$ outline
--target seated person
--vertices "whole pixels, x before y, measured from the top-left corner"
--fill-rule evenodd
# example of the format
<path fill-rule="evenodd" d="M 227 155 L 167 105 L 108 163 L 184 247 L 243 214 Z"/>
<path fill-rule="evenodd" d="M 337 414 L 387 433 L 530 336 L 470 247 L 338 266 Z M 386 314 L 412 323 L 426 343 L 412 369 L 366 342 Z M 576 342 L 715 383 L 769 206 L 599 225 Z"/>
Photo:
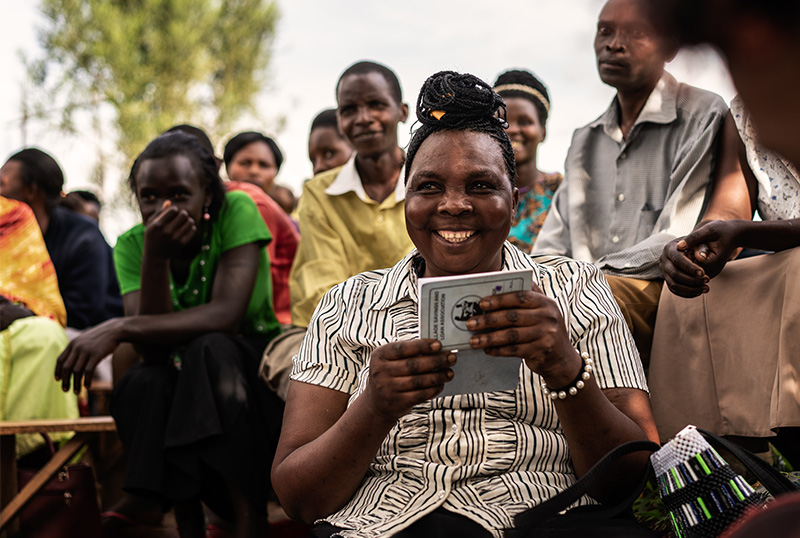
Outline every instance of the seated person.
<path fill-rule="evenodd" d="M 290 272 L 298 247 L 300 239 L 297 229 L 286 213 L 272 197 L 255 187 L 264 183 L 263 179 L 253 179 L 254 177 L 271 173 L 267 161 L 266 155 L 272 155 L 272 147 L 278 148 L 271 139 L 258 133 L 245 132 L 235 136 L 226 144 L 223 159 L 230 181 L 224 183 L 227 191 L 239 190 L 244 191 L 255 201 L 272 237 L 267 248 L 270 259 L 275 313 L 282 325 L 292 324 L 289 284 Z M 262 155 L 261 160 L 253 155 Z"/>
<path fill-rule="evenodd" d="M 226 143 L 223 158 L 230 178 L 230 168 L 235 167 L 239 170 L 236 181 L 251 183 L 262 189 L 266 194 L 271 195 L 275 185 L 275 180 L 283 161 L 283 155 L 275 140 L 258 132 L 248 131 L 239 133 L 233 137 Z"/>
<path fill-rule="evenodd" d="M 120 437 L 129 451 L 124 490 L 154 499 L 167 509 L 173 503 L 181 537 L 204 537 L 206 527 L 200 500 L 221 517 L 234 521 L 239 536 L 258 536 L 265 528 L 270 465 L 284 405 L 256 376 L 264 346 L 281 330 L 272 308 L 269 262 L 264 245 L 270 236 L 251 198 L 240 192 L 225 193 L 214 156 L 193 137 L 182 133 L 168 133 L 153 140 L 133 164 L 129 181 L 139 203 L 143 222 L 118 238 L 115 256 L 127 316 L 110 320 L 79 335 L 59 357 L 55 372 L 64 389 L 79 388 L 82 377 L 88 386 L 97 361 L 122 342 L 133 343 L 144 360 L 129 370 L 115 388 L 111 406 Z"/>
<path fill-rule="evenodd" d="M 62 392 L 47 374 L 55 366 L 56 360 L 69 342 L 64 329 L 67 316 L 58 288 L 56 274 L 32 210 L 26 204 L 0 196 L 0 250 L 3 260 L 0 264 L 0 395 L 0 420 L 11 420 L 77 418 L 79 414 L 76 394 Z M 17 458 L 28 455 L 45 442 L 39 434 L 21 434 L 16 436 Z M 59 441 L 71 437 L 72 433 L 51 433 L 52 440 Z"/>
<path fill-rule="evenodd" d="M 294 224 L 283 212 L 276 202 L 254 183 L 244 181 L 247 170 L 232 163 L 232 156 L 228 154 L 228 160 L 222 161 L 215 156 L 218 166 L 225 162 L 228 175 L 231 180 L 224 183 L 226 191 L 240 190 L 249 195 L 256 204 L 271 236 L 267 247 L 270 263 L 273 291 L 273 307 L 279 322 L 284 325 L 291 324 L 290 300 L 288 287 L 289 273 L 299 241 L 299 234 Z M 167 132 L 183 132 L 194 137 L 214 156 L 214 146 L 205 131 L 193 125 L 183 124 L 172 127 Z M 253 133 L 259 135 L 256 141 L 250 144 L 266 144 L 259 133 Z"/>
<path fill-rule="evenodd" d="M 309 159 L 312 165 L 314 175 L 342 166 L 352 157 L 353 149 L 339 128 L 335 109 L 326 109 L 319 113 L 312 122 L 309 136 L 308 149 Z"/>
<path fill-rule="evenodd" d="M 391 266 L 409 252 L 413 246 L 406 231 L 403 217 L 405 193 L 400 179 L 405 155 L 397 142 L 397 125 L 407 119 L 408 107 L 402 101 L 400 84 L 394 72 L 381 64 L 363 61 L 350 66 L 341 76 L 337 85 L 337 114 L 341 131 L 355 150 L 355 154 L 344 166 L 319 175 L 306 183 L 298 207 L 301 240 L 291 273 L 292 323 L 305 328 L 322 295 L 336 284 L 363 271 Z"/>
<path fill-rule="evenodd" d="M 420 127 L 409 142 L 406 173 L 406 222 L 416 248 L 391 269 L 364 272 L 338 285 L 325 295 L 309 326 L 299 355 L 295 358 L 284 423 L 272 473 L 274 487 L 284 509 L 295 518 L 325 524 L 316 529 L 317 536 L 389 536 L 404 530 L 403 536 L 502 536 L 502 529 L 511 527 L 514 516 L 568 487 L 605 453 L 624 442 L 656 437 L 642 371 L 633 342 L 602 275 L 594 266 L 558 257 L 531 257 L 506 241 L 518 199 L 512 144 L 503 128 L 504 102 L 486 83 L 472 76 L 440 71 L 424 83 L 416 109 Z M 417 278 L 526 268 L 534 272 L 533 290 L 484 297 L 479 305 L 486 313 L 466 322 L 474 334 L 469 345 L 493 356 L 522 357 L 516 390 L 436 398 L 453 375 L 458 358 L 437 340 L 418 338 Z M 648 457 L 630 457 L 594 494 L 603 501 L 619 496 L 640 477 Z M 577 388 L 562 399 L 548 397 L 548 388 Z M 581 373 L 593 362 L 592 373 L 578 386 Z M 435 534 L 433 530 L 443 520 L 449 533 Z M 585 496 L 578 504 L 594 502 Z"/>
<path fill-rule="evenodd" d="M 59 289 L 67 311 L 67 328 L 82 330 L 122 313 L 122 304 L 111 262 L 111 250 L 95 222 L 58 204 L 64 181 L 62 171 L 54 159 L 43 151 L 33 148 L 29 148 L 12 155 L 0 170 L 0 195 L 24 202 L 30 206 L 35 215 L 57 275 Z"/>
<path fill-rule="evenodd" d="M 617 93 L 608 110 L 598 119 L 575 132 L 566 160 L 564 181 L 556 193 L 550 210 L 533 249 L 534 254 L 559 254 L 596 264 L 606 276 L 637 343 L 643 362 L 647 364 L 662 281 L 658 260 L 666 242 L 691 231 L 699 219 L 709 183 L 714 173 L 716 142 L 728 108 L 719 96 L 678 82 L 663 69 L 677 51 L 672 41 L 662 35 L 649 17 L 647 0 L 609 0 L 600 13 L 595 41 L 598 71 L 603 82 L 615 88 Z"/>
<path fill-rule="evenodd" d="M 97 195 L 90 191 L 84 190 L 74 190 L 65 195 L 61 201 L 61 204 L 78 213 L 86 216 L 99 223 L 99 218 L 102 205 Z"/>
<path fill-rule="evenodd" d="M 511 70 L 503 73 L 498 77 L 493 88 L 506 102 L 507 110 L 508 134 L 514 150 L 517 175 L 516 184 L 520 194 L 520 202 L 517 208 L 508 240 L 521 250 L 530 251 L 548 212 L 554 193 L 563 180 L 562 173 L 547 173 L 540 171 L 537 166 L 537 147 L 546 139 L 546 124 L 550 107 L 549 94 L 541 81 L 528 71 L 520 70 Z"/>
<path fill-rule="evenodd" d="M 663 291 L 654 337 L 650 376 L 654 412 L 662 439 L 667 439 L 689 422 L 722 435 L 771 439 L 788 461 L 800 466 L 800 351 L 795 326 L 800 313 L 797 281 L 800 269 L 800 203 L 800 176 L 796 167 L 782 157 L 762 147 L 749 114 L 738 96 L 730 106 L 739 134 L 732 125 L 726 135 L 739 140 L 742 174 L 732 174 L 715 184 L 710 204 L 697 228 L 687 236 L 668 243 L 660 260 L 668 290 Z M 739 260 L 733 260 L 742 247 L 778 252 Z M 750 220 L 757 209 L 763 221 Z"/>
<path fill-rule="evenodd" d="M 275 185 L 272 190 L 271 196 L 273 199 L 287 215 L 291 215 L 296 210 L 297 204 L 297 200 L 291 189 L 283 185 Z"/>

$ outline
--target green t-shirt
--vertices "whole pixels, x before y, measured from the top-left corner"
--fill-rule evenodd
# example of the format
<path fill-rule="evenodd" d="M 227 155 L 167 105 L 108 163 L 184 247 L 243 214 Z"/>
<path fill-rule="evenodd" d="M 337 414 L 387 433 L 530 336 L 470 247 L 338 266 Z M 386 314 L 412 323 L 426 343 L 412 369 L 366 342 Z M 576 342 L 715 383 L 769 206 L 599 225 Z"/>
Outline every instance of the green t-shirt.
<path fill-rule="evenodd" d="M 226 201 L 217 219 L 211 222 L 211 232 L 204 242 L 202 250 L 191 262 L 188 276 L 185 285 L 175 285 L 170 274 L 172 303 L 174 310 L 184 310 L 210 302 L 216 270 L 223 252 L 250 243 L 256 243 L 260 246 L 258 273 L 241 331 L 242 335 L 264 337 L 271 340 L 281 331 L 273 310 L 270 265 L 265 246 L 271 240 L 271 236 L 254 202 L 243 192 L 234 191 L 226 193 Z M 122 295 L 139 290 L 141 286 L 141 268 L 145 231 L 143 224 L 139 224 L 120 236 L 114 249 L 114 261 Z"/>

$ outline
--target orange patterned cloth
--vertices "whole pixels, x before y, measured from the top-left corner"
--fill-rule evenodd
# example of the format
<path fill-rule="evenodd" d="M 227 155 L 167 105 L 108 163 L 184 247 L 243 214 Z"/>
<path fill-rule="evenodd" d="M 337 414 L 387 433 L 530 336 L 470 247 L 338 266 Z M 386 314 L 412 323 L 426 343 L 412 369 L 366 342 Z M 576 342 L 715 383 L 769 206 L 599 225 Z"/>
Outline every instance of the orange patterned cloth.
<path fill-rule="evenodd" d="M 66 327 L 66 310 L 59 291 L 55 270 L 49 255 L 40 229 L 33 213 L 29 206 L 23 203 L 0 196 L 0 256 L 3 260 L 0 264 L 0 294 L 14 302 L 22 303 L 37 315 L 51 318 Z"/>

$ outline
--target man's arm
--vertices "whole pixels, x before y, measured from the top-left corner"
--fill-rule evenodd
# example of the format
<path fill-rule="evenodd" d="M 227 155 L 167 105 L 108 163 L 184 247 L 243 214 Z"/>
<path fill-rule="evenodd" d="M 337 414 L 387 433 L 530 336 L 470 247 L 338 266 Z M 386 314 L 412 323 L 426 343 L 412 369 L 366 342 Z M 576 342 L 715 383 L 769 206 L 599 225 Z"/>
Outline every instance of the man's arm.
<path fill-rule="evenodd" d="M 708 194 L 710 181 L 721 174 L 730 175 L 736 168 L 734 162 L 737 158 L 736 138 L 722 136 L 723 123 L 727 113 L 721 108 L 711 113 L 705 121 L 697 126 L 702 129 L 697 137 L 689 136 L 678 149 L 677 158 L 672 167 L 669 184 L 669 190 L 662 209 L 654 225 L 652 234 L 642 241 L 623 250 L 603 256 L 597 261 L 597 265 L 607 274 L 652 280 L 663 278 L 659 266 L 659 260 L 665 245 L 676 238 L 688 234 L 698 222 Z"/>
<path fill-rule="evenodd" d="M 573 146 L 571 146 L 565 165 L 564 178 L 554 194 L 548 213 L 531 250 L 531 254 L 550 254 L 570 256 L 571 252 L 570 230 L 568 217 L 569 213 L 569 204 L 568 189 L 570 173 L 570 163 Z"/>

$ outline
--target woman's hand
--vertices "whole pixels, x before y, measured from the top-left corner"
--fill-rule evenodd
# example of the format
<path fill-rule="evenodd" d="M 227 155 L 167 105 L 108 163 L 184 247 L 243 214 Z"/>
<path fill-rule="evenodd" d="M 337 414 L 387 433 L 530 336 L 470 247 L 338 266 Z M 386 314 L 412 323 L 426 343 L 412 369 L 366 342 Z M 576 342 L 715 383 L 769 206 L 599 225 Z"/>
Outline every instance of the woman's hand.
<path fill-rule="evenodd" d="M 370 361 L 369 382 L 362 397 L 368 398 L 375 412 L 392 422 L 407 414 L 416 405 L 434 397 L 443 390 L 444 384 L 453 378 L 452 366 L 456 363 L 456 355 L 448 351 L 442 351 L 442 343 L 434 339 L 415 339 L 415 340 L 395 342 L 381 346 L 373 351 Z"/>
<path fill-rule="evenodd" d="M 195 238 L 197 231 L 197 224 L 185 209 L 174 208 L 168 200 L 164 202 L 163 209 L 148 220 L 145 224 L 145 248 L 149 256 L 161 259 L 169 259 L 188 245 Z"/>
<path fill-rule="evenodd" d="M 479 304 L 484 313 L 473 317 L 467 321 L 467 328 L 474 333 L 469 344 L 474 348 L 484 350 L 487 354 L 495 356 L 522 357 L 532 371 L 543 376 L 549 386 L 559 387 L 569 384 L 580 370 L 581 360 L 570 341 L 564 320 L 555 301 L 544 295 L 539 287 L 534 283 L 531 291 L 519 291 L 484 297 Z"/>
<path fill-rule="evenodd" d="M 71 341 L 57 359 L 55 371 L 55 379 L 62 382 L 62 391 L 67 392 L 70 388 L 70 378 L 73 378 L 72 386 L 76 394 L 80 392 L 81 381 L 84 377 L 84 386 L 90 388 L 94 370 L 99 362 L 106 356 L 114 351 L 120 342 L 119 329 L 125 318 L 114 318 L 85 331 Z"/>
<path fill-rule="evenodd" d="M 665 248 L 661 257 L 661 267 L 662 273 L 671 291 L 677 295 L 690 299 L 708 291 L 708 282 L 722 271 L 726 263 L 734 257 L 738 249 L 739 220 L 713 221 L 704 224 L 686 236 L 670 242 Z"/>
<path fill-rule="evenodd" d="M 660 267 L 663 277 L 671 292 L 676 295 L 687 298 L 693 298 L 709 290 L 707 285 L 709 278 L 702 267 L 692 257 L 693 251 L 688 248 L 684 238 L 678 238 L 667 244 L 662 252 L 660 260 Z"/>

